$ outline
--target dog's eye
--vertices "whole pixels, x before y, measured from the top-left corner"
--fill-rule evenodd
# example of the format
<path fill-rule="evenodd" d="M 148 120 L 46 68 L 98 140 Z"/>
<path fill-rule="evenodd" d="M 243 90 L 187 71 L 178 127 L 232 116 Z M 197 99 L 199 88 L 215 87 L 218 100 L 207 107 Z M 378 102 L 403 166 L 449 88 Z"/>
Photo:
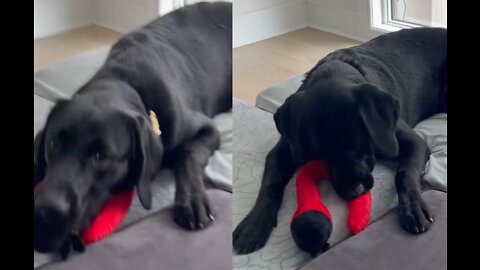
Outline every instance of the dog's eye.
<path fill-rule="evenodd" d="M 57 152 L 59 148 L 59 144 L 54 141 L 55 140 L 50 140 L 48 144 L 48 147 L 51 152 Z"/>

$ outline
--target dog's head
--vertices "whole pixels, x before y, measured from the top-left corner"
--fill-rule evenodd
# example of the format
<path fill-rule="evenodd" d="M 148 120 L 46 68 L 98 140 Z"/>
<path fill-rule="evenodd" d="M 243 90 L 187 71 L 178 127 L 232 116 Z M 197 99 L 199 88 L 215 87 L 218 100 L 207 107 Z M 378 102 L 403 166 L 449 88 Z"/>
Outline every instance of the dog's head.
<path fill-rule="evenodd" d="M 147 114 L 133 108 L 113 95 L 101 92 L 97 94 L 58 102 L 49 115 L 44 129 L 36 136 L 34 144 L 34 185 L 40 182 L 34 193 L 34 249 L 40 252 L 57 252 L 72 232 L 77 232 L 89 225 L 92 219 L 99 211 L 111 194 L 136 187 L 139 198 L 144 207 L 150 209 L 151 203 L 150 182 L 162 160 L 163 146 L 158 136 L 154 133 Z"/>
<path fill-rule="evenodd" d="M 330 80 L 311 83 L 306 91 L 298 92 L 289 97 L 273 116 L 278 130 L 282 136 L 290 145 L 292 155 L 297 164 L 301 164 L 309 160 L 320 159 L 326 164 L 332 179 L 332 184 L 338 195 L 347 200 L 351 199 L 368 191 L 373 187 L 373 178 L 371 174 L 375 161 L 374 151 L 375 149 L 385 156 L 394 157 L 398 155 L 398 143 L 395 135 L 395 131 L 399 113 L 399 102 L 391 95 L 370 84 L 349 84 L 339 81 Z"/>

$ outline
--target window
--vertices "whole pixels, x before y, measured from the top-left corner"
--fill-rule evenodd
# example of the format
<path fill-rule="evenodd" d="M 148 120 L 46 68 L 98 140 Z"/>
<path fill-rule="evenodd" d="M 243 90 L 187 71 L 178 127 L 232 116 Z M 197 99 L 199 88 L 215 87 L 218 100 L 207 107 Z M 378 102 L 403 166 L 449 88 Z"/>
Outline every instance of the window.
<path fill-rule="evenodd" d="M 384 31 L 393 31 L 405 28 L 409 28 L 423 26 L 430 26 L 447 28 L 447 0 L 371 0 L 371 11 L 372 27 Z"/>

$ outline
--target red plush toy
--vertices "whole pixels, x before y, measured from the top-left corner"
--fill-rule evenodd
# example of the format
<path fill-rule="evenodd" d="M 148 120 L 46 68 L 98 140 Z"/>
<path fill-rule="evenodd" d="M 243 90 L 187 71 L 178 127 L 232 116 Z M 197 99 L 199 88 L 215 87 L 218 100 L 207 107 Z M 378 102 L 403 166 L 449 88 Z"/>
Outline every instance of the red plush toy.
<path fill-rule="evenodd" d="M 103 239 L 115 231 L 120 225 L 126 215 L 134 196 L 134 187 L 131 190 L 113 195 L 111 197 L 103 206 L 97 215 L 92 221 L 89 226 L 80 232 L 80 238 L 84 243 L 88 245 Z M 40 186 L 40 182 L 35 188 L 36 189 Z"/>
<path fill-rule="evenodd" d="M 125 216 L 131 204 L 134 194 L 134 189 L 132 188 L 131 190 L 113 195 L 104 205 L 100 211 L 97 215 L 92 221 L 88 227 L 81 232 L 81 238 L 86 245 L 99 241 L 106 237 L 112 233 L 119 227 Z"/>
<path fill-rule="evenodd" d="M 300 249 L 310 252 L 313 257 L 329 248 L 328 240 L 332 232 L 332 218 L 326 206 L 322 203 L 319 191 L 317 185 L 319 180 L 329 179 L 329 174 L 324 164 L 320 161 L 311 161 L 305 165 L 298 171 L 296 181 L 297 201 L 298 205 L 296 210 L 292 217 L 291 226 L 292 236 Z M 371 207 L 371 192 L 368 192 L 348 202 L 348 217 L 347 224 L 349 231 L 353 234 L 357 234 L 366 228 L 369 222 Z"/>

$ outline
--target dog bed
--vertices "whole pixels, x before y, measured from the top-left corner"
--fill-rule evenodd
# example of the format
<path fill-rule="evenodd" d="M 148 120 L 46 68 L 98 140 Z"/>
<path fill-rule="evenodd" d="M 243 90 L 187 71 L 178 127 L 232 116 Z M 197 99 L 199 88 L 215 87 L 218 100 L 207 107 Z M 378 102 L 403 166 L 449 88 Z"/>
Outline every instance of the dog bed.
<path fill-rule="evenodd" d="M 80 87 L 99 69 L 104 62 L 109 51 L 108 47 L 100 50 L 78 56 L 53 65 L 34 74 L 34 136 L 43 128 L 47 116 L 55 101 L 61 98 L 70 98 L 75 92 Z M 225 113 L 216 116 L 214 120 L 221 135 L 221 145 L 219 150 L 213 154 L 205 171 L 210 180 L 207 184 L 207 188 L 212 188 L 224 190 L 228 192 L 232 191 L 232 113 Z M 150 215 L 173 204 L 175 187 L 172 170 L 164 169 L 157 176 L 152 184 L 152 208 L 149 212 L 143 208 L 137 196 L 135 196 L 131 206 L 122 224 L 121 228 L 131 224 L 146 216 Z M 41 254 L 34 251 L 34 268 L 49 262 L 58 260 L 58 258 L 48 254 Z"/>
<path fill-rule="evenodd" d="M 231 245 L 231 194 L 221 190 L 209 190 L 208 194 L 212 202 L 214 211 L 217 217 L 214 223 L 204 230 L 197 232 L 186 231 L 176 225 L 171 217 L 171 208 L 165 209 L 150 216 L 102 241 L 92 245 L 81 255 L 71 257 L 67 261 L 46 265 L 39 269 L 46 270 L 81 270 L 85 269 L 120 270 L 140 269 L 145 270 L 172 269 L 205 269 L 218 270 L 231 269 L 231 251 L 225 247 Z"/>
<path fill-rule="evenodd" d="M 235 228 L 251 209 L 254 203 L 259 190 L 266 156 L 269 150 L 277 143 L 279 136 L 274 123 L 272 114 L 246 104 L 234 99 L 234 111 L 233 120 L 235 124 L 233 131 L 234 138 L 233 145 L 234 158 L 233 169 L 234 176 L 233 183 L 234 187 L 233 200 L 233 224 Z M 265 247 L 251 254 L 241 255 L 234 254 L 233 261 L 233 269 L 239 269 L 280 269 L 285 270 L 298 268 L 312 259 L 308 255 L 297 248 L 290 234 L 290 219 L 296 207 L 295 181 L 291 180 L 287 186 L 282 205 L 278 217 L 278 225 L 273 231 Z M 397 206 L 397 197 L 394 182 L 395 162 L 382 161 L 377 164 L 373 172 L 375 183 L 372 193 L 373 201 L 371 217 L 370 221 L 374 221 Z M 347 205 L 336 195 L 330 183 L 322 181 L 320 187 L 322 198 L 324 202 L 329 208 L 333 218 L 333 231 L 330 241 L 332 246 L 350 236 L 346 225 Z"/>
<path fill-rule="evenodd" d="M 271 113 L 248 105 L 235 99 L 234 104 L 234 139 L 233 150 L 235 154 L 234 159 L 234 166 L 233 223 L 235 228 L 251 209 L 254 203 L 260 187 L 266 156 L 269 150 L 277 143 L 279 136 Z M 296 200 L 294 181 L 292 180 L 286 187 L 283 203 L 278 216 L 278 225 L 273 231 L 265 247 L 253 253 L 244 255 L 234 255 L 233 262 L 234 269 L 249 269 L 254 266 L 264 269 L 297 269 L 311 260 L 309 256 L 297 248 L 290 234 L 290 217 L 295 210 Z M 375 182 L 372 192 L 373 202 L 370 222 L 375 221 L 397 206 L 397 195 L 394 182 L 396 163 L 388 160 L 379 160 L 373 172 Z M 350 236 L 346 226 L 346 205 L 335 193 L 331 185 L 327 182 L 320 182 L 321 193 L 333 216 L 334 228 L 330 241 L 333 247 Z M 427 131 L 423 134 L 429 143 L 435 142 L 435 150 L 431 154 L 440 153 L 446 155 L 446 116 L 435 116 L 422 124 L 419 129 Z M 425 176 L 431 175 L 439 182 L 427 186 L 434 186 L 439 189 L 446 190 L 446 159 L 433 165 L 427 165 Z M 257 106 L 264 108 L 273 108 L 282 102 L 283 96 L 279 96 L 268 101 L 277 100 L 276 103 L 271 103 L 267 106 L 259 104 L 260 95 L 257 100 Z M 285 95 L 287 91 L 278 86 L 275 91 L 279 91 Z M 282 84 L 291 86 L 295 84 L 290 82 Z M 301 82 L 297 77 L 294 82 Z"/>
<path fill-rule="evenodd" d="M 412 235 L 406 232 L 400 227 L 396 211 L 392 211 L 372 224 L 360 234 L 340 243 L 334 248 L 321 255 L 300 270 L 328 269 L 345 270 L 382 269 L 397 270 L 432 270 L 447 269 L 447 215 L 446 210 L 447 194 L 441 191 L 429 190 L 422 195 L 429 206 L 430 210 L 436 221 L 432 225 L 429 231 L 420 235 Z"/>

